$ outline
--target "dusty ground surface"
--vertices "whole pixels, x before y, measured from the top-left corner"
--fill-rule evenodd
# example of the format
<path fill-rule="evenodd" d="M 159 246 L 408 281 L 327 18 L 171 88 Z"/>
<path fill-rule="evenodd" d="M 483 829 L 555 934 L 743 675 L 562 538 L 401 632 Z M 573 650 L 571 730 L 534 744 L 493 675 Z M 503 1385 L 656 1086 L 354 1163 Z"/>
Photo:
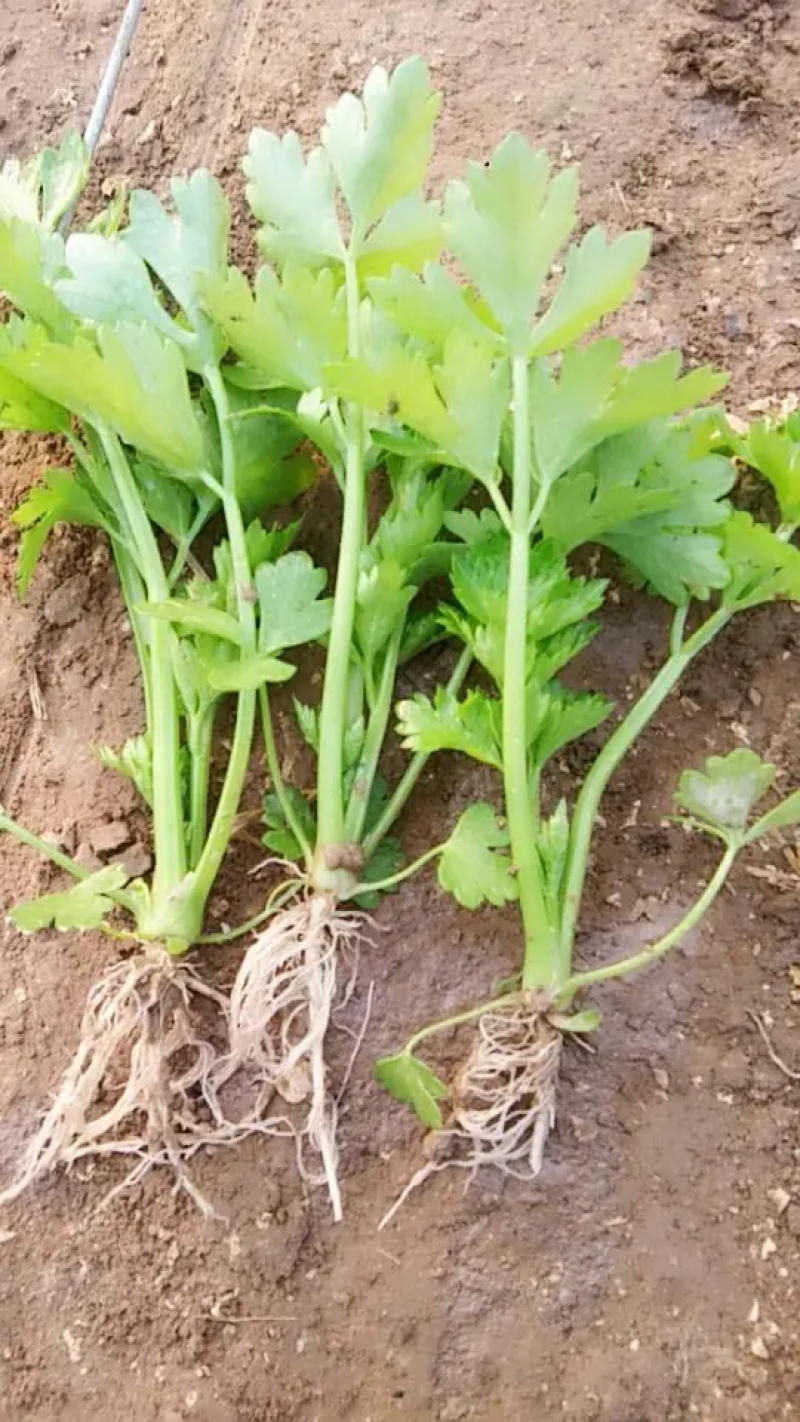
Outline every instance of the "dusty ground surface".
<path fill-rule="evenodd" d="M 208 1225 L 159 1178 L 93 1216 L 113 1171 L 56 1181 L 2 1215 L 0 1297 L 0 1417 L 11 1422 L 180 1422 L 389 1422 L 518 1422 L 567 1416 L 585 1422 L 771 1422 L 800 1416 L 800 1172 L 796 1089 L 769 1060 L 747 1011 L 768 1013 L 777 1049 L 797 1063 L 800 1007 L 790 999 L 790 969 L 797 961 L 798 898 L 741 869 L 700 935 L 668 964 L 629 985 L 597 994 L 606 1015 L 596 1058 L 568 1057 L 557 1134 L 538 1189 L 440 1176 L 379 1236 L 374 1226 L 420 1158 L 417 1127 L 370 1082 L 370 1062 L 426 1016 L 482 992 L 515 963 L 514 917 L 467 918 L 423 881 L 384 908 L 375 947 L 364 952 L 360 1003 L 374 980 L 377 1004 L 342 1116 L 346 1223 L 333 1229 L 322 1194 L 303 1195 L 288 1151 L 254 1145 L 202 1163 L 198 1177 L 228 1221 Z M 673 342 L 730 368 L 736 407 L 798 386 L 800 199 L 800 9 L 752 0 L 628 0 L 604 8 L 585 0 L 354 4 L 197 0 L 147 10 L 98 164 L 103 181 L 124 172 L 159 185 L 172 169 L 207 162 L 238 192 L 237 160 L 254 120 L 313 132 L 327 102 L 362 79 L 370 64 L 425 51 L 446 96 L 438 166 L 449 172 L 517 125 L 560 158 L 582 160 L 587 215 L 617 225 L 645 221 L 657 230 L 656 255 L 641 298 L 625 322 L 642 349 Z M 131 845 L 143 834 L 132 799 L 93 759 L 91 743 L 117 742 L 139 724 L 136 673 L 105 551 L 86 535 L 56 539 L 25 607 L 12 596 L 14 537 L 5 523 L 0 540 L 0 798 L 29 823 L 91 853 L 111 823 Z M 583 926 L 586 955 L 639 944 L 676 913 L 710 863 L 706 850 L 660 823 L 679 767 L 745 737 L 800 783 L 798 740 L 800 620 L 790 609 L 750 616 L 698 666 L 610 793 Z M 6 931 L 0 961 L 0 1153 L 9 1160 L 73 1046 L 84 991 L 110 952 L 106 941 L 39 938 L 35 946 Z M 120 7 L 103 0 L 3 0 L 0 30 L 0 154 L 36 144 L 86 115 Z M 664 632 L 658 613 L 627 596 L 585 665 L 586 681 L 624 695 L 661 653 Z M 430 843 L 481 779 L 445 763 L 426 785 L 405 836 L 408 850 Z M 45 887 L 50 876 L 25 850 L 0 845 L 0 903 Z M 49 456 L 4 440 L 1 500 L 7 511 Z M 255 851 L 244 841 L 221 889 L 231 920 L 259 906 L 259 885 L 241 875 Z M 213 970 L 226 980 L 237 961 L 233 949 L 217 954 Z M 36 676 L 47 719 L 33 715 L 29 688 Z M 331 538 L 320 506 L 315 516 L 321 545 Z"/>

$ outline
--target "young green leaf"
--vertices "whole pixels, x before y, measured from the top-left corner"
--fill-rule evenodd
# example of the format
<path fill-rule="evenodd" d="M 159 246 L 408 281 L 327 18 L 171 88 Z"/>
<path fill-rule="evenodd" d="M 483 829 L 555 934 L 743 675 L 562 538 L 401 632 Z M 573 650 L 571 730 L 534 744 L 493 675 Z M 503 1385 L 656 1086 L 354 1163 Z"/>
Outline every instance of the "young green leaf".
<path fill-rule="evenodd" d="M 486 167 L 470 162 L 465 181 L 453 180 L 447 187 L 445 199 L 445 234 L 447 245 L 461 263 L 507 337 L 512 349 L 523 354 L 527 349 L 531 327 L 552 262 L 570 234 L 576 220 L 577 168 L 565 169 L 551 181 L 549 159 L 544 151 L 533 152 L 523 137 L 513 133 L 502 141 Z"/>
<path fill-rule="evenodd" d="M 274 853 L 291 862 L 296 862 L 302 858 L 302 849 L 286 818 L 279 796 L 271 792 L 262 797 L 262 820 L 266 831 L 262 838 L 263 844 Z M 316 832 L 314 815 L 305 798 L 295 787 L 287 786 L 284 791 L 296 819 L 309 843 L 313 845 Z"/>
<path fill-rule="evenodd" d="M 296 674 L 296 669 L 293 665 L 273 656 L 267 655 L 256 655 L 235 661 L 228 660 L 214 661 L 208 666 L 208 681 L 211 688 L 216 691 L 222 693 L 258 690 L 264 684 L 281 683 L 289 680 Z"/>
<path fill-rule="evenodd" d="M 431 262 L 425 266 L 420 277 L 403 266 L 396 266 L 390 276 L 370 282 L 369 289 L 376 305 L 406 334 L 430 344 L 437 350 L 444 347 L 449 336 L 457 331 L 473 341 L 482 342 L 498 353 L 502 350 L 502 339 L 499 333 L 486 323 L 482 306 L 472 292 L 441 266 Z"/>
<path fill-rule="evenodd" d="M 459 751 L 481 762 L 500 768 L 502 764 L 500 744 L 501 732 L 501 706 L 479 691 L 471 691 L 461 700 L 439 686 L 432 701 L 421 693 L 397 705 L 398 733 L 405 748 L 413 751 L 429 753 L 442 750 Z"/>
<path fill-rule="evenodd" d="M 434 542 L 441 529 L 444 517 L 445 492 L 443 479 L 431 479 L 427 470 L 412 466 L 404 469 L 394 485 L 390 502 L 380 518 L 367 555 L 376 560 L 394 560 L 401 568 L 412 569 L 429 545 Z"/>
<path fill-rule="evenodd" d="M 474 910 L 486 903 L 499 907 L 518 898 L 518 888 L 507 851 L 509 840 L 508 832 L 500 826 L 495 812 L 489 804 L 479 803 L 471 806 L 462 814 L 439 859 L 438 877 L 441 887 L 455 898 L 463 907 Z"/>
<path fill-rule="evenodd" d="M 470 544 L 454 556 L 451 571 L 451 584 L 457 601 L 469 617 L 482 624 L 503 626 L 507 602 L 509 541 L 508 535 L 502 531 L 492 537 L 487 537 Z M 539 587 L 539 595 L 546 596 L 547 588 Z M 555 580 L 555 567 L 550 583 Z"/>
<path fill-rule="evenodd" d="M 208 171 L 200 169 L 187 179 L 173 178 L 170 186 L 175 212 L 170 215 L 154 194 L 146 191 L 135 191 L 131 194 L 129 223 L 122 240 L 157 276 L 195 325 L 199 312 L 197 282 L 201 274 L 223 277 L 226 269 L 230 216 L 228 201 L 218 182 Z"/>
<path fill-rule="evenodd" d="M 394 206 L 416 192 L 424 181 L 433 145 L 433 128 L 439 108 L 439 98 L 430 89 L 427 66 L 418 56 L 399 65 L 390 75 L 380 66 L 373 69 L 365 82 L 362 99 L 345 93 L 327 113 L 322 142 L 348 208 L 352 222 L 351 242 L 354 255 L 358 255 L 368 231 Z"/>
<path fill-rule="evenodd" d="M 40 221 L 39 188 L 40 167 L 38 159 L 23 165 L 18 158 L 9 157 L 5 160 L 0 170 L 0 220 L 4 221 L 15 218 L 29 224 L 36 224 Z"/>
<path fill-rule="evenodd" d="M 763 762 L 751 749 L 740 747 L 724 757 L 712 756 L 706 760 L 703 771 L 687 770 L 682 773 L 675 798 L 678 806 L 696 819 L 723 833 L 742 830 L 746 825 L 752 808 L 774 784 L 776 766 Z"/>
<path fill-rule="evenodd" d="M 191 487 L 175 478 L 173 472 L 151 460 L 141 457 L 131 460 L 134 475 L 148 515 L 152 522 L 165 531 L 177 542 L 189 534 L 198 502 Z M 210 511 L 216 501 L 213 495 L 205 491 L 198 491 L 199 498 L 205 497 Z"/>
<path fill-rule="evenodd" d="M 81 335 L 71 344 L 50 342 L 40 333 L 32 333 L 27 345 L 5 356 L 0 345 L 0 367 L 9 369 L 41 394 L 91 422 L 105 421 L 127 442 L 164 464 L 195 471 L 203 467 L 203 438 L 192 407 L 184 364 L 179 349 L 150 326 L 119 325 L 99 327 L 96 345 Z"/>
<path fill-rule="evenodd" d="M 0 218 L 14 217 L 53 230 L 64 214 L 78 198 L 88 179 L 90 159 L 85 142 L 78 132 L 67 132 L 57 149 L 45 148 L 35 158 L 24 165 L 14 158 L 7 159 L 0 170 Z"/>
<path fill-rule="evenodd" d="M 117 753 L 111 746 L 99 746 L 96 753 L 102 765 L 131 780 L 145 803 L 152 808 L 154 796 L 151 737 L 146 732 L 128 739 Z"/>
<path fill-rule="evenodd" d="M 438 390 L 458 431 L 457 441 L 443 447 L 463 466 L 485 482 L 496 482 L 501 428 L 507 412 L 509 397 L 509 381 L 507 363 L 493 362 L 491 352 L 481 343 L 456 333 L 446 341 L 442 362 L 434 371 Z"/>
<path fill-rule="evenodd" d="M 328 363 L 340 361 L 345 356 L 347 335 L 344 298 L 329 268 L 317 272 L 289 263 L 279 279 L 267 266 L 258 271 L 254 295 L 244 275 L 233 267 L 225 275 L 201 276 L 197 281 L 203 305 L 230 347 L 244 360 L 268 376 L 272 384 L 283 384 L 297 391 L 310 391 L 323 384 L 323 369 Z"/>
<path fill-rule="evenodd" d="M 385 646 L 397 628 L 402 623 L 408 608 L 416 593 L 416 588 L 407 583 L 404 569 L 396 559 L 387 559 L 361 572 L 358 578 L 354 630 L 356 644 L 366 660 L 370 663 Z"/>
<path fill-rule="evenodd" d="M 673 414 L 710 397 L 725 385 L 726 377 L 704 367 L 680 377 L 682 355 L 674 350 L 628 369 L 621 364 L 622 348 L 620 341 L 607 339 L 565 349 L 557 380 L 546 361 L 536 361 L 531 370 L 530 410 L 533 446 L 540 480 L 549 485 L 590 451 L 611 436 Z"/>
<path fill-rule="evenodd" d="M 402 666 L 429 648 L 442 642 L 446 634 L 440 612 L 431 611 L 409 616 L 404 628 L 397 665 Z"/>
<path fill-rule="evenodd" d="M 649 231 L 629 232 L 609 243 L 600 227 L 594 227 L 568 252 L 563 276 L 547 312 L 533 329 L 527 352 L 534 356 L 546 355 L 568 346 L 588 331 L 603 317 L 617 310 L 633 293 L 639 276 L 649 257 L 651 240 Z"/>
<path fill-rule="evenodd" d="M 396 268 L 416 271 L 438 255 L 442 244 L 441 222 L 438 204 L 423 201 L 417 193 L 403 199 L 390 209 L 362 243 L 358 263 L 359 275 L 362 279 L 379 276 Z"/>
<path fill-rule="evenodd" d="M 313 459 L 298 449 L 303 436 L 291 411 L 283 412 L 278 406 L 268 409 L 262 404 L 258 393 L 239 389 L 226 381 L 234 462 L 237 499 L 245 518 L 251 518 L 265 508 L 292 503 L 319 475 Z M 207 446 L 211 471 L 221 483 L 223 473 L 219 428 L 209 402 L 204 401 L 208 415 Z"/>
<path fill-rule="evenodd" d="M 777 426 L 761 420 L 750 425 L 744 440 L 740 442 L 739 452 L 749 465 L 763 475 L 771 485 L 777 498 L 782 523 L 791 525 L 800 523 L 800 437 L 793 437 L 789 425 Z"/>
<path fill-rule="evenodd" d="M 543 532 L 563 554 L 588 542 L 601 542 L 621 557 L 657 592 L 679 606 L 690 596 L 707 597 L 711 589 L 724 587 L 730 576 L 716 531 L 724 525 L 730 510 L 725 498 L 736 477 L 730 460 L 698 450 L 692 431 L 679 429 L 662 420 L 606 440 L 586 460 L 564 474 L 552 488 L 542 519 Z"/>
<path fill-rule="evenodd" d="M 283 555 L 275 563 L 263 563 L 256 571 L 255 578 L 259 601 L 260 619 L 259 645 L 261 652 L 270 654 L 322 638 L 329 632 L 333 605 L 332 599 L 319 599 L 327 580 L 325 571 L 315 566 L 310 556 L 304 552 L 294 552 Z"/>
<path fill-rule="evenodd" d="M 63 268 L 64 245 L 60 236 L 41 227 L 13 218 L 0 220 L 0 293 L 5 294 L 11 303 L 33 321 L 41 322 L 51 331 L 60 335 L 67 335 L 72 325 L 71 317 L 54 292 L 54 283 Z M 2 331 L 3 338 L 7 337 L 7 331 Z"/>
<path fill-rule="evenodd" d="M 98 929 L 115 906 L 114 899 L 108 895 L 124 887 L 129 877 L 122 865 L 116 864 L 104 867 L 63 892 L 49 894 L 16 905 L 9 913 L 9 918 L 18 930 L 24 933 L 31 933 L 53 925 L 60 931 Z"/>
<path fill-rule="evenodd" d="M 756 523 L 746 512 L 734 511 L 723 526 L 723 554 L 729 573 L 729 580 L 723 592 L 723 604 L 738 609 L 748 608 L 780 598 L 800 601 L 800 550 L 780 538 L 767 525 Z"/>
<path fill-rule="evenodd" d="M 43 484 L 33 487 L 11 516 L 12 522 L 23 531 L 19 546 L 17 574 L 19 596 L 24 597 L 28 589 L 44 544 L 52 529 L 60 523 L 107 528 L 106 519 L 91 491 L 78 481 L 73 474 L 66 470 L 52 469 L 45 472 Z"/>
<path fill-rule="evenodd" d="M 298 135 L 290 131 L 282 139 L 262 129 L 254 129 L 250 136 L 248 153 L 243 165 L 247 180 L 247 200 L 255 216 L 263 223 L 258 238 L 262 252 L 280 266 L 292 261 L 313 269 L 332 259 L 344 261 L 344 248 L 336 211 L 334 176 L 328 156 L 321 148 L 315 149 L 305 161 Z"/>
<path fill-rule="evenodd" d="M 69 428 L 69 418 L 61 407 L 42 396 L 18 379 L 7 369 L 0 369 L 0 429 L 16 429 L 47 433 L 65 433 Z"/>
<path fill-rule="evenodd" d="M 293 703 L 296 721 L 301 734 L 309 748 L 317 755 L 319 748 L 319 715 L 318 708 L 303 702 L 293 696 Z"/>
<path fill-rule="evenodd" d="M 549 920 L 554 923 L 558 922 L 562 888 L 569 847 L 569 815 L 566 800 L 562 798 L 550 816 L 542 819 L 537 842 L 538 853 L 542 867 Z"/>
<path fill-rule="evenodd" d="M 216 641 L 220 640 L 239 647 L 242 642 L 242 632 L 236 617 L 220 608 L 195 598 L 183 597 L 157 602 L 147 602 L 134 609 L 144 616 L 171 623 L 193 634 L 202 634 Z"/>
<path fill-rule="evenodd" d="M 574 693 L 553 682 L 541 687 L 536 681 L 529 681 L 528 686 L 527 723 L 531 763 L 538 768 L 543 766 L 563 747 L 594 729 L 610 714 L 612 703 L 602 695 L 589 693 Z"/>
<path fill-rule="evenodd" d="M 633 366 L 620 368 L 613 393 L 598 423 L 595 434 L 603 438 L 691 409 L 714 396 L 727 385 L 728 376 L 704 365 L 681 375 L 683 357 L 679 350 L 668 350 L 653 359 L 639 362 Z M 708 446 L 701 443 L 692 449 L 694 459 L 706 452 Z"/>
<path fill-rule="evenodd" d="M 432 368 L 422 353 L 394 343 L 379 352 L 374 363 L 350 360 L 326 368 L 326 382 L 331 391 L 343 399 L 358 402 L 374 412 L 392 410 L 395 417 L 426 438 L 439 453 L 440 462 L 455 462 L 487 482 L 496 480 L 501 425 L 506 413 L 508 394 L 508 375 L 505 363 L 496 363 L 490 348 L 456 332 L 446 342 L 441 364 Z"/>
<path fill-rule="evenodd" d="M 270 529 L 265 528 L 259 519 L 255 517 L 246 528 L 245 539 L 249 565 L 252 570 L 257 569 L 262 563 L 273 562 L 288 551 L 297 535 L 301 523 L 297 521 L 284 525 L 273 525 Z"/>
<path fill-rule="evenodd" d="M 447 1098 L 448 1091 L 446 1086 L 427 1065 L 407 1052 L 402 1052 L 396 1055 L 380 1059 L 374 1066 L 374 1077 L 395 1099 L 411 1107 L 423 1125 L 432 1130 L 442 1129 L 442 1111 L 437 1103 Z"/>
<path fill-rule="evenodd" d="M 67 132 L 57 149 L 47 147 L 40 153 L 38 163 L 41 188 L 41 221 L 44 226 L 54 229 L 83 191 L 89 176 L 90 154 L 83 138 L 78 132 Z"/>
<path fill-rule="evenodd" d="M 445 527 L 458 539 L 467 544 L 478 544 L 491 541 L 504 531 L 498 514 L 493 509 L 482 509 L 479 514 L 469 509 L 447 512 L 444 518 Z"/>
<path fill-rule="evenodd" d="M 642 519 L 638 529 L 633 527 L 618 531 L 603 540 L 608 548 L 617 553 L 634 573 L 634 581 L 643 580 L 648 588 L 677 606 L 685 604 L 691 598 L 706 599 L 712 590 L 722 588 L 727 581 L 727 570 L 720 552 L 720 541 L 711 534 L 690 529 L 680 530 L 666 529 L 656 516 L 652 520 Z"/>
<path fill-rule="evenodd" d="M 70 273 L 55 284 L 57 296 L 73 314 L 99 324 L 120 322 L 147 323 L 166 336 L 179 341 L 190 339 L 166 312 L 157 297 L 145 264 L 130 247 L 118 240 L 111 240 L 95 234 L 78 233 L 70 236 L 66 243 L 65 262 Z"/>

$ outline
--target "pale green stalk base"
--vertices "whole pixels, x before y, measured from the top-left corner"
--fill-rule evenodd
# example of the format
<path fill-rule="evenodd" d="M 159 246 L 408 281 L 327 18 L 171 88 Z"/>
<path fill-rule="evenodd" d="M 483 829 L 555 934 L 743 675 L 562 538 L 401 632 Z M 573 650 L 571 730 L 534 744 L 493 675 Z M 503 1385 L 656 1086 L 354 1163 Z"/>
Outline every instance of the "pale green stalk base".
<path fill-rule="evenodd" d="M 524 937 L 523 988 L 556 988 L 555 932 L 548 915 L 536 838 L 538 826 L 530 796 L 526 713 L 528 589 L 529 581 L 531 505 L 531 477 L 528 361 L 523 355 L 512 359 L 514 440 L 513 495 L 511 517 L 510 554 L 502 704 L 503 712 L 503 768 L 506 811 L 513 863 L 516 869 Z M 537 507 L 544 502 L 545 491 L 540 489 Z"/>

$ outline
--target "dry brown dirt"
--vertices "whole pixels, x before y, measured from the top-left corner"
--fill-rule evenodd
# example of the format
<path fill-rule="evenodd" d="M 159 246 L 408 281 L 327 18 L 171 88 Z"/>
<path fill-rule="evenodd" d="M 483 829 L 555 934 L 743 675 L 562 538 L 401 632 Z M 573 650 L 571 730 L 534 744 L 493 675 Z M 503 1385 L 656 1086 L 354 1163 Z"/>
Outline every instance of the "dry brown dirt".
<path fill-rule="evenodd" d="M 532 1422 L 564 1416 L 580 1422 L 771 1422 L 800 1417 L 800 1169 L 797 1088 L 770 1062 L 748 1012 L 768 1013 L 777 1050 L 798 1062 L 800 1006 L 790 996 L 790 969 L 797 963 L 798 897 L 740 869 L 700 934 L 660 969 L 596 996 L 606 1015 L 596 1057 L 568 1056 L 556 1133 L 539 1187 L 439 1176 L 379 1236 L 375 1225 L 421 1157 L 418 1127 L 371 1082 L 370 1063 L 420 1020 L 481 993 L 515 963 L 514 915 L 461 913 L 425 879 L 387 903 L 361 967 L 360 1006 L 374 981 L 376 1006 L 344 1106 L 341 1137 L 346 1221 L 333 1228 L 322 1193 L 303 1194 L 288 1147 L 252 1144 L 202 1162 L 197 1177 L 227 1220 L 209 1225 L 159 1177 L 94 1213 L 115 1176 L 112 1166 L 47 1183 L 0 1219 L 0 1417 L 11 1422 L 341 1422 Z M 800 320 L 800 5 L 776 0 L 534 0 L 305 3 L 271 0 L 152 0 L 143 19 L 97 164 L 106 184 L 123 174 L 162 187 L 170 171 L 207 163 L 239 198 L 238 159 L 254 121 L 313 133 L 327 104 L 371 67 L 423 51 L 444 94 L 439 173 L 484 153 L 512 126 L 583 168 L 586 216 L 617 226 L 645 221 L 656 229 L 656 254 L 641 297 L 624 321 L 635 350 L 672 344 L 729 368 L 735 408 L 797 387 Z M 133 843 L 144 833 L 133 799 L 94 759 L 91 744 L 120 741 L 140 720 L 136 672 L 105 550 L 92 537 L 68 532 L 53 541 L 27 604 L 13 596 L 14 535 L 5 520 L 0 535 L 0 799 L 32 826 L 88 849 L 110 821 Z M 747 739 L 800 783 L 799 617 L 787 609 L 748 616 L 698 665 L 610 791 L 584 918 L 583 953 L 635 946 L 676 914 L 710 864 L 708 852 L 662 822 L 677 771 L 692 759 Z M 110 954 L 107 941 L 43 936 L 32 943 L 5 929 L 0 960 L 0 1154 L 7 1165 L 68 1057 L 88 984 Z M 1 0 L 0 14 L 0 155 L 33 147 L 86 116 L 121 7 L 104 0 Z M 665 630 L 658 610 L 629 595 L 584 664 L 586 681 L 625 696 L 660 655 Z M 409 852 L 431 842 L 484 781 L 453 761 L 430 777 L 403 831 Z M 0 495 L 6 513 L 54 452 L 4 438 Z M 261 888 L 243 875 L 257 851 L 242 837 L 215 904 L 232 921 L 257 909 Z M 0 844 L 0 904 L 45 887 L 51 874 L 24 849 Z M 317 494 L 308 513 L 320 549 L 331 546 L 330 503 Z M 209 959 L 221 982 L 233 974 L 234 945 Z M 29 691 L 35 674 L 47 719 L 34 716 Z M 333 1042 L 334 1066 L 347 1058 L 347 1040 Z"/>

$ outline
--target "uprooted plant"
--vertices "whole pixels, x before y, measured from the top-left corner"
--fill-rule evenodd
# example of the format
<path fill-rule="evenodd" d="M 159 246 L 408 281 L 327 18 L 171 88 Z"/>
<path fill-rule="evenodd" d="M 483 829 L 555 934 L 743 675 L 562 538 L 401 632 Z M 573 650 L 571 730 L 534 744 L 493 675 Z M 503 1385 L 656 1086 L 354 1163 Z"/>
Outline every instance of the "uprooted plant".
<path fill-rule="evenodd" d="M 362 100 L 347 94 L 328 113 L 320 147 L 305 160 L 297 136 L 254 131 L 245 163 L 248 202 L 260 222 L 259 245 L 270 262 L 259 271 L 253 290 L 237 270 L 202 278 L 203 305 L 235 355 L 249 369 L 249 387 L 263 392 L 254 412 L 271 410 L 275 384 L 295 391 L 297 424 L 328 461 L 343 493 L 343 519 L 323 689 L 319 708 L 295 702 L 300 730 L 317 757 L 315 793 L 308 797 L 282 777 L 267 689 L 260 696 L 271 789 L 265 800 L 266 844 L 280 859 L 293 862 L 285 888 L 294 897 L 250 946 L 231 994 L 230 1066 L 245 1068 L 257 1082 L 250 1119 L 255 1127 L 272 1092 L 308 1107 L 299 1142 L 308 1137 L 319 1155 L 337 1218 L 341 1212 L 337 1170 L 335 1106 L 325 1078 L 324 1042 L 334 1004 L 348 993 L 336 968 L 343 955 L 353 967 L 362 923 L 349 904 L 362 908 L 416 867 L 400 870 L 398 846 L 389 834 L 428 757 L 416 756 L 390 795 L 378 771 L 402 663 L 445 635 L 434 616 L 413 606 L 423 584 L 447 568 L 453 545 L 441 536 L 450 511 L 463 499 L 472 482 L 470 462 L 448 456 L 448 441 L 435 459 L 404 435 L 388 393 L 389 431 L 369 432 L 364 390 L 350 388 L 351 373 L 362 358 L 369 372 L 382 352 L 401 350 L 397 331 L 368 298 L 371 280 L 390 271 L 409 278 L 441 250 L 440 207 L 422 196 L 438 103 L 421 60 L 411 60 L 389 76 L 378 68 L 367 81 Z M 306 588 L 298 585 L 295 598 L 276 593 L 275 615 L 298 620 L 298 641 L 305 622 Z M 368 485 L 378 466 L 390 492 L 378 522 L 369 518 Z M 453 694 L 463 682 L 471 657 L 465 652 L 451 679 Z M 450 447 L 462 430 L 454 416 Z"/>
<path fill-rule="evenodd" d="M 682 940 L 717 896 L 739 850 L 760 835 L 800 817 L 798 793 L 746 829 L 749 808 L 771 783 L 773 771 L 744 749 L 684 777 L 678 795 L 691 823 L 721 838 L 725 853 L 700 898 L 667 935 L 629 958 L 581 972 L 573 962 L 576 929 L 600 801 L 608 781 L 692 661 L 740 610 L 800 593 L 800 554 L 787 540 L 797 519 L 787 507 L 778 532 L 728 504 L 736 470 L 719 451 L 730 440 L 713 410 L 675 421 L 673 416 L 719 389 L 720 378 L 703 369 L 678 379 L 680 359 L 673 353 L 626 368 L 616 339 L 584 340 L 594 325 L 630 294 L 647 254 L 647 234 L 631 233 L 608 244 L 596 228 L 568 249 L 562 275 L 545 297 L 548 272 L 574 225 L 575 175 L 570 170 L 550 180 L 547 159 L 514 136 L 500 146 L 490 163 L 449 186 L 444 203 L 445 239 L 470 283 L 460 288 L 437 267 L 420 280 L 396 275 L 373 287 L 373 300 L 422 343 L 444 342 L 444 361 L 434 378 L 443 395 L 443 374 L 459 362 L 457 390 L 484 442 L 492 509 L 451 515 L 448 526 L 463 542 L 450 564 L 454 604 L 441 609 L 441 624 L 479 663 L 492 689 L 414 697 L 399 706 L 399 732 L 414 755 L 457 750 L 495 768 L 503 778 L 505 818 L 488 803 L 470 806 L 438 854 L 440 884 L 467 907 L 518 902 L 523 942 L 520 972 L 487 1000 L 424 1026 L 375 1070 L 384 1087 L 409 1105 L 447 1147 L 414 1177 L 412 1186 L 446 1162 L 537 1174 L 552 1119 L 563 1036 L 591 1031 L 599 1016 L 574 1004 L 587 987 L 650 964 Z M 583 779 L 574 803 L 549 804 L 543 772 L 560 748 L 597 727 L 612 708 L 602 695 L 569 692 L 556 677 L 594 635 L 607 583 L 571 574 L 567 555 L 587 544 L 601 544 L 620 557 L 638 581 L 675 607 L 667 658 L 653 681 L 620 720 Z M 384 375 L 407 427 L 433 447 L 438 443 L 436 389 L 425 404 L 419 398 L 425 359 L 418 353 Z M 448 1085 L 417 1054 L 422 1043 L 466 1023 L 475 1029 L 474 1047 Z M 469 388 L 463 375 L 470 362 L 483 364 L 480 380 Z M 693 602 L 713 605 L 690 631 Z M 510 407 L 506 425 L 497 417 L 497 391 Z"/>
<path fill-rule="evenodd" d="M 275 392 L 278 412 L 239 422 L 232 417 L 256 404 L 236 366 L 221 364 L 225 346 L 198 302 L 199 277 L 227 270 L 228 204 L 214 178 L 202 171 L 172 185 L 172 213 L 147 191 L 132 194 L 127 222 L 119 203 L 64 242 L 56 226 L 85 183 L 88 161 L 80 141 L 72 138 L 28 165 L 7 162 L 0 175 L 0 287 L 12 309 L 0 332 L 0 427 L 58 434 L 71 454 L 71 468 L 49 469 L 13 516 L 20 529 L 19 588 L 24 596 L 49 530 L 62 521 L 98 527 L 110 540 L 141 670 L 146 729 L 118 751 L 103 749 L 102 760 L 133 781 L 152 815 L 154 869 L 149 884 L 115 863 L 93 873 L 1 812 L 0 828 L 41 852 L 75 880 L 74 887 L 18 905 L 9 915 L 19 931 L 103 929 L 134 951 L 110 967 L 89 991 L 78 1048 L 4 1198 L 11 1198 L 40 1174 L 87 1154 L 119 1152 L 133 1157 L 132 1178 L 165 1161 L 199 1200 L 183 1163 L 203 1142 L 231 1140 L 234 1129 L 219 1104 L 217 1050 L 197 1026 L 192 1007 L 203 997 L 227 1013 L 227 1000 L 205 983 L 185 955 L 201 935 L 205 906 L 232 834 L 248 765 L 260 686 L 293 674 L 279 654 L 292 643 L 293 629 L 272 616 L 283 589 L 314 584 L 303 636 L 326 635 L 331 605 L 318 597 L 324 579 L 304 553 L 286 551 L 296 529 L 265 529 L 254 515 L 259 508 L 291 500 L 315 475 L 291 416 L 295 402 L 288 392 Z M 221 698 L 229 692 L 236 698 L 234 729 L 220 791 L 212 807 L 209 784 L 214 720 Z M 190 555 L 195 537 L 217 511 L 223 515 L 226 537 L 215 547 L 210 577 Z"/>

